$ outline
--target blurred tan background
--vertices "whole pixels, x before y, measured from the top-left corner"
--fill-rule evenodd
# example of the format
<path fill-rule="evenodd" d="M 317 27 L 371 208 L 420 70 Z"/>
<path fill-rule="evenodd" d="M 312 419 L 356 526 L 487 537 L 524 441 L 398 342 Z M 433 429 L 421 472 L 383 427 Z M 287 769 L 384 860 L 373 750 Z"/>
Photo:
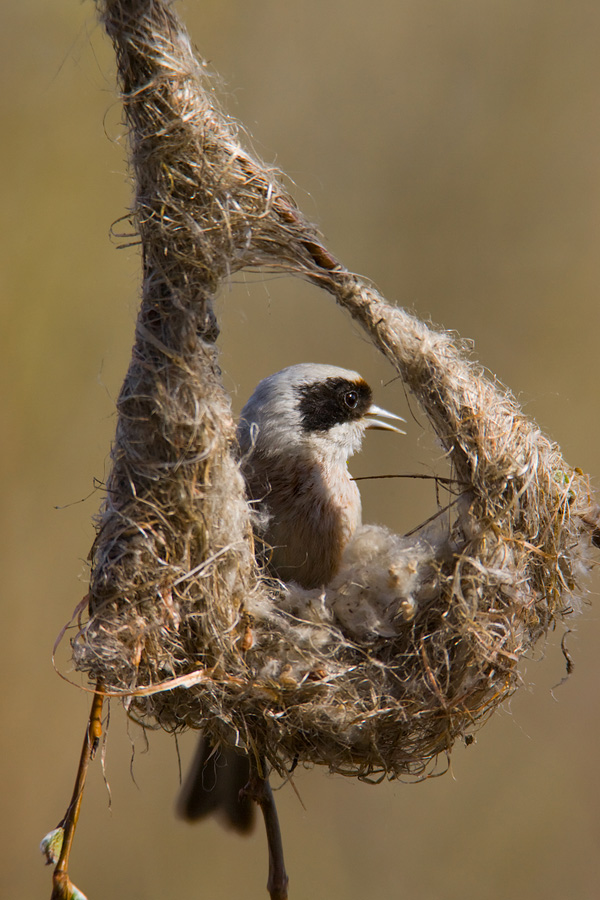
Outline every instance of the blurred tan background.
<path fill-rule="evenodd" d="M 219 90 L 228 108 L 251 131 L 256 149 L 294 178 L 299 204 L 319 223 L 334 252 L 350 267 L 369 276 L 388 297 L 473 340 L 478 358 L 518 394 L 527 410 L 560 443 L 570 463 L 600 473 L 598 389 L 600 250 L 600 5 L 594 0 L 405 0 L 395 3 L 336 0 L 287 4 L 264 0 L 190 0 L 180 7 L 195 42 L 223 79 Z M 50 870 L 43 867 L 36 844 L 63 814 L 70 796 L 90 698 L 56 677 L 50 664 L 54 638 L 87 588 L 85 559 L 94 534 L 91 520 L 101 500 L 93 478 L 103 479 L 114 425 L 113 404 L 128 361 L 138 296 L 138 259 L 135 250 L 117 250 L 108 228 L 128 208 L 129 192 L 120 109 L 114 94 L 113 58 L 91 2 L 23 0 L 4 9 L 0 40 L 3 213 L 1 254 L 3 411 L 2 442 L 2 816 L 0 890 L 2 897 L 50 897 Z M 304 809 L 288 786 L 278 796 L 293 898 L 357 898 L 587 900 L 600 896 L 598 577 L 591 582 L 591 600 L 568 639 L 576 670 L 567 683 L 551 692 L 565 672 L 555 634 L 542 659 L 523 666 L 526 687 L 482 729 L 473 748 L 455 748 L 451 774 L 414 786 L 395 783 L 371 787 L 316 771 L 297 774 Z M 265 898 L 266 852 L 262 830 L 245 842 L 211 824 L 192 828 L 173 819 L 179 776 L 175 742 L 160 732 L 144 737 L 114 704 L 106 753 L 111 809 L 98 762 L 92 769 L 72 859 L 71 876 L 90 897 L 147 900 L 166 897 Z M 387 384 L 392 372 L 327 298 L 306 285 L 256 277 L 222 292 L 222 363 L 237 412 L 259 378 L 293 361 L 326 361 L 356 368 L 374 385 L 377 403 L 408 415 L 407 438 L 370 434 L 354 473 L 425 472 L 439 451 L 410 412 L 400 386 Z M 406 530 L 435 509 L 433 490 L 397 481 L 362 486 L 366 518 Z M 193 749 L 193 734 L 179 740 L 184 764 Z"/>

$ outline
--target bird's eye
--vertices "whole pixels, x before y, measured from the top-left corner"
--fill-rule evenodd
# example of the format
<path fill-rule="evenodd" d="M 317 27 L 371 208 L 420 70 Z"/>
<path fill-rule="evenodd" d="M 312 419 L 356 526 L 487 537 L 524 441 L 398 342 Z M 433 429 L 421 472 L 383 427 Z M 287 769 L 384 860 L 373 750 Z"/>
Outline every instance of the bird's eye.
<path fill-rule="evenodd" d="M 351 409 L 355 409 L 358 403 L 359 396 L 357 391 L 352 390 L 345 393 L 344 397 L 344 401 L 347 407 Z"/>

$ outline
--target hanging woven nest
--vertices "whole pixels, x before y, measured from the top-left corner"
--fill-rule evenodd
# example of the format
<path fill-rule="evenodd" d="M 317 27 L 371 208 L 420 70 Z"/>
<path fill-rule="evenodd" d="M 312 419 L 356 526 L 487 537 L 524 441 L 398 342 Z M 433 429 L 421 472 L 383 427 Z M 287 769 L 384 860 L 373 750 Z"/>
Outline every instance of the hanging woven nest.
<path fill-rule="evenodd" d="M 598 517 L 587 476 L 565 464 L 559 450 L 523 413 L 512 394 L 486 377 L 459 340 L 386 303 L 364 280 L 349 273 L 332 257 L 272 171 L 242 148 L 235 126 L 216 107 L 210 83 L 170 5 L 156 0 L 121 1 L 98 3 L 116 51 L 136 184 L 134 219 L 143 249 L 143 294 L 131 362 L 118 401 L 118 423 L 104 505 L 93 550 L 89 613 L 73 641 L 74 664 L 108 692 L 122 696 L 131 715 L 170 730 L 201 728 L 216 742 L 234 743 L 266 758 L 281 773 L 298 761 L 361 777 L 420 775 L 517 687 L 519 658 L 574 606 L 587 566 Z M 361 528 L 347 549 L 341 572 L 322 590 L 308 591 L 264 577 L 255 560 L 251 519 L 238 462 L 230 400 L 220 378 L 213 298 L 231 274 L 252 267 L 309 279 L 330 294 L 360 324 L 424 410 L 451 463 L 459 496 L 440 520 L 403 538 L 375 526 Z"/>

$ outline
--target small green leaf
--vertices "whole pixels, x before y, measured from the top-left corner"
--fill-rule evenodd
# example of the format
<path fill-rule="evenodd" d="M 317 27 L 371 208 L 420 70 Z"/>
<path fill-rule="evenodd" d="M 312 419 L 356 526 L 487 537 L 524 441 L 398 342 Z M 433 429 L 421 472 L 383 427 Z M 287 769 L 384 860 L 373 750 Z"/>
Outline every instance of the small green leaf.
<path fill-rule="evenodd" d="M 70 887 L 69 894 L 69 900 L 88 900 L 87 896 L 82 892 L 74 885 L 70 882 L 69 889 Z"/>
<path fill-rule="evenodd" d="M 58 861 L 62 848 L 64 833 L 64 827 L 58 827 L 45 835 L 40 844 L 40 850 L 46 858 L 46 865 L 55 865 Z"/>

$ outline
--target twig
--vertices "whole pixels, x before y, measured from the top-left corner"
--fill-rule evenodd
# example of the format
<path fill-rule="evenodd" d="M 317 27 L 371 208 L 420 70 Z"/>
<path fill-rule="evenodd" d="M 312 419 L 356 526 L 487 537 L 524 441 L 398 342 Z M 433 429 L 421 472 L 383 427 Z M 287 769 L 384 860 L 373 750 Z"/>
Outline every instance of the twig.
<path fill-rule="evenodd" d="M 254 772 L 246 789 L 246 793 L 260 806 L 264 819 L 267 839 L 269 859 L 269 871 L 267 885 L 267 889 L 272 900 L 287 900 L 289 879 L 285 867 L 282 839 L 278 816 L 275 801 L 268 777 L 262 777 L 258 772 Z M 265 765 L 263 760 L 263 772 Z"/>
<path fill-rule="evenodd" d="M 94 758 L 102 730 L 101 716 L 104 696 L 102 690 L 102 685 L 98 682 L 92 703 L 78 767 L 72 798 L 65 814 L 59 825 L 64 831 L 60 855 L 53 874 L 53 887 L 51 900 L 71 900 L 76 890 L 69 879 L 68 870 L 69 859 L 80 811 L 87 773 L 90 761 Z"/>

